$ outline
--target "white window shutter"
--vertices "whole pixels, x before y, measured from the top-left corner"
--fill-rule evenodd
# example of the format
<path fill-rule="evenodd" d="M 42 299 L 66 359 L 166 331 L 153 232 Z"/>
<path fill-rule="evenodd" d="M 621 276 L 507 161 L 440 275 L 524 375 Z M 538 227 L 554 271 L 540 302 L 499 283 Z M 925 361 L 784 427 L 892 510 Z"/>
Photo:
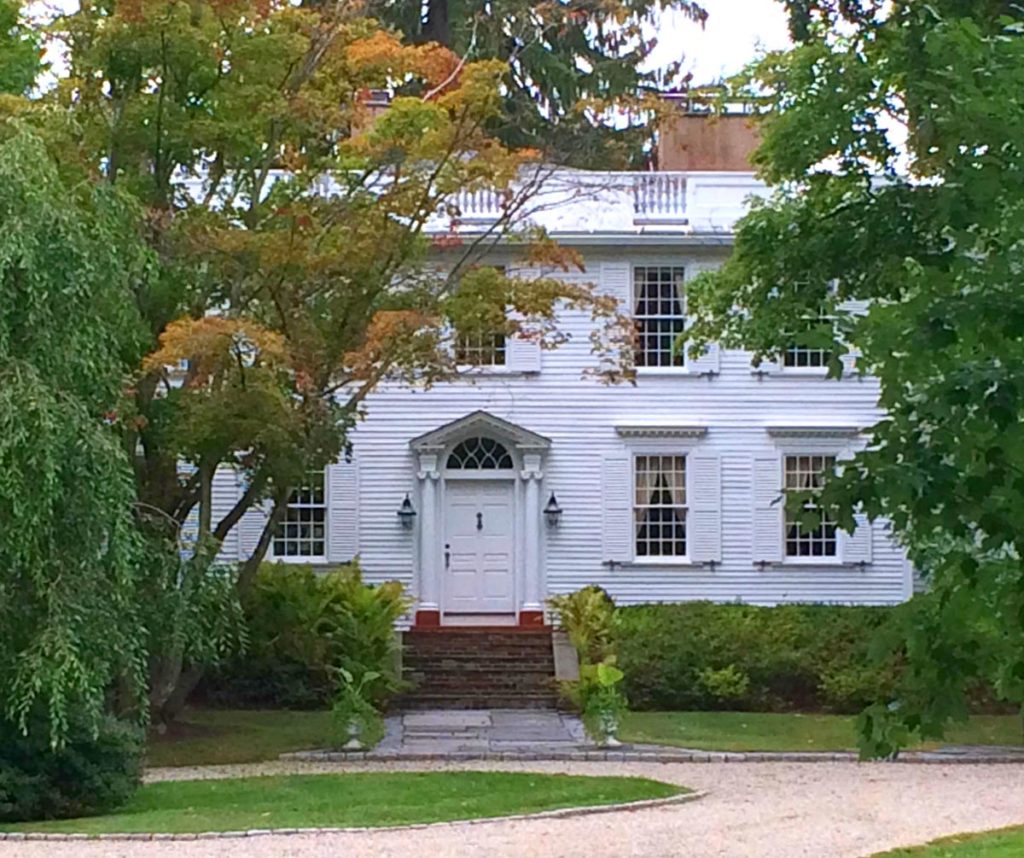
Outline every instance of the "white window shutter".
<path fill-rule="evenodd" d="M 696 563 L 720 563 L 722 558 L 722 523 L 721 518 L 722 506 L 721 459 L 719 455 L 702 453 L 690 455 L 687 459 L 688 482 L 688 497 L 687 534 L 689 559 Z"/>
<path fill-rule="evenodd" d="M 624 455 L 606 456 L 603 463 L 602 480 L 602 536 L 603 560 L 607 562 L 625 563 L 633 560 L 633 524 L 632 505 L 633 485 L 631 456 Z"/>
<path fill-rule="evenodd" d="M 866 515 L 859 513 L 854 515 L 856 526 L 852 534 L 840 530 L 839 534 L 840 556 L 843 563 L 851 565 L 867 564 L 872 562 L 873 528 Z"/>
<path fill-rule="evenodd" d="M 211 521 L 212 529 L 216 529 L 221 520 L 233 509 L 239 497 L 239 490 L 236 472 L 232 468 L 220 467 L 215 472 L 211 488 Z M 236 525 L 229 533 L 222 542 L 221 549 L 217 556 L 217 563 L 236 563 L 239 559 L 238 527 Z"/>
<path fill-rule="evenodd" d="M 541 371 L 542 349 L 539 340 L 516 336 L 508 336 L 506 340 L 506 366 L 509 371 L 524 373 L 537 373 Z"/>
<path fill-rule="evenodd" d="M 257 545 L 269 518 L 271 510 L 269 502 L 264 501 L 253 505 L 243 514 L 238 526 L 239 552 L 241 560 L 246 560 L 255 552 Z M 240 475 L 239 482 L 239 494 L 243 493 L 247 487 L 245 480 Z"/>
<path fill-rule="evenodd" d="M 353 459 L 328 466 L 328 561 L 332 563 L 345 563 L 354 559 L 358 553 L 359 520 L 358 511 L 358 467 L 357 460 Z"/>
<path fill-rule="evenodd" d="M 753 562 L 779 563 L 783 558 L 783 546 L 782 542 L 784 521 L 785 499 L 783 495 L 782 458 L 778 453 L 754 456 L 753 465 Z"/>
<path fill-rule="evenodd" d="M 633 313 L 633 309 L 630 303 L 632 267 L 629 262 L 603 262 L 600 267 L 600 280 L 599 289 L 602 294 L 616 298 L 619 303 L 619 311 L 627 314 Z"/>
<path fill-rule="evenodd" d="M 720 349 L 717 343 L 710 344 L 698 358 L 691 357 L 689 341 L 686 345 L 686 367 L 688 371 L 697 374 L 713 375 L 720 373 Z M 688 286 L 689 282 L 704 272 L 717 270 L 722 263 L 708 261 L 690 262 L 686 268 L 686 281 Z"/>

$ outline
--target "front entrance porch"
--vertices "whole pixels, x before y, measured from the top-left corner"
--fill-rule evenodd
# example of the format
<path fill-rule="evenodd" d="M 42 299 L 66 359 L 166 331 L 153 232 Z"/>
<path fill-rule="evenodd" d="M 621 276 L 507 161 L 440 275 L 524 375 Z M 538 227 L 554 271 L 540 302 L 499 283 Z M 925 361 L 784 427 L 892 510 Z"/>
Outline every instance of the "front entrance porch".
<path fill-rule="evenodd" d="M 548 438 L 479 410 L 410 441 L 410 445 L 417 458 L 420 506 L 415 587 L 418 602 L 414 624 L 418 627 L 455 626 L 543 626 L 546 591 L 541 499 L 545 460 L 551 444 Z"/>

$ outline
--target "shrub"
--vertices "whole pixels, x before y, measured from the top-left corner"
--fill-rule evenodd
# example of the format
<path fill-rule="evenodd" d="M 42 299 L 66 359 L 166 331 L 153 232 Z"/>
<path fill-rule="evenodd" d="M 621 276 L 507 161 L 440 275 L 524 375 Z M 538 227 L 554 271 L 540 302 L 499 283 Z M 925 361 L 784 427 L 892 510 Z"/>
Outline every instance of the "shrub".
<path fill-rule="evenodd" d="M 80 817 L 107 812 L 116 808 L 129 799 L 140 783 L 143 739 L 141 730 L 111 718 L 103 719 L 95 737 L 82 720 L 73 720 L 69 727 L 66 744 L 56 749 L 50 747 L 47 721 L 40 716 L 30 724 L 30 731 L 27 737 L 10 721 L 0 721 L 0 822 L 11 822 Z"/>
<path fill-rule="evenodd" d="M 582 661 L 593 664 L 599 663 L 613 653 L 614 639 L 615 606 L 610 596 L 602 588 L 591 585 L 573 593 L 551 597 L 547 602 L 558 615 L 560 627 L 565 631 Z"/>
<path fill-rule="evenodd" d="M 358 678 L 344 668 L 339 668 L 340 684 L 332 709 L 332 719 L 336 744 L 344 749 L 353 750 L 371 748 L 378 744 L 385 735 L 384 722 L 377 707 L 370 701 L 367 691 L 380 676 L 374 671 L 368 671 Z"/>
<path fill-rule="evenodd" d="M 264 564 L 244 605 L 248 630 L 248 645 L 245 653 L 207 675 L 196 696 L 211 705 L 246 708 L 328 708 L 339 688 L 339 667 L 360 678 L 370 671 L 378 675 L 366 691 L 369 698 L 379 706 L 400 686 L 397 668 L 397 639 L 393 625 L 408 609 L 409 603 L 397 581 L 375 586 L 365 584 L 356 565 L 326 573 L 315 573 L 311 567 L 282 564 Z"/>
<path fill-rule="evenodd" d="M 679 604 L 637 606 L 619 609 L 615 626 L 618 663 L 625 673 L 625 692 L 633 709 L 699 709 L 730 708 L 767 711 L 814 711 L 854 712 L 894 691 L 899 677 L 899 662 L 893 658 L 877 664 L 868 657 L 871 641 L 894 614 L 891 608 L 815 605 L 759 606 L 696 602 Z"/>

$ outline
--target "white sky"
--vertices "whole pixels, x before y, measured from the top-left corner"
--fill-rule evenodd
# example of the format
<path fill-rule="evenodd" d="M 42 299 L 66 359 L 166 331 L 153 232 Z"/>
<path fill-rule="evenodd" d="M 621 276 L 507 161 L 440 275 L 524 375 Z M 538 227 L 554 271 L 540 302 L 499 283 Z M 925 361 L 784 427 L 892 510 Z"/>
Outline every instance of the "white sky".
<path fill-rule="evenodd" d="M 662 66 L 683 58 L 685 70 L 693 72 L 693 85 L 700 86 L 737 72 L 762 49 L 769 50 L 784 48 L 790 44 L 784 7 L 779 0 L 704 0 L 703 5 L 709 16 L 704 29 L 676 13 L 664 13 L 658 35 L 659 42 L 651 59 L 652 66 Z"/>
<path fill-rule="evenodd" d="M 789 43 L 785 12 L 781 0 L 703 0 L 703 5 L 710 15 L 704 28 L 675 13 L 664 13 L 657 34 L 658 44 L 648 63 L 653 67 L 661 67 L 683 58 L 685 70 L 693 72 L 693 85 L 700 86 L 737 72 L 762 49 L 785 48 Z M 69 11 L 78 7 L 78 0 L 39 0 L 28 7 L 37 14 L 58 11 Z M 60 69 L 60 57 L 48 56 L 47 60 L 56 61 L 58 74 Z"/>

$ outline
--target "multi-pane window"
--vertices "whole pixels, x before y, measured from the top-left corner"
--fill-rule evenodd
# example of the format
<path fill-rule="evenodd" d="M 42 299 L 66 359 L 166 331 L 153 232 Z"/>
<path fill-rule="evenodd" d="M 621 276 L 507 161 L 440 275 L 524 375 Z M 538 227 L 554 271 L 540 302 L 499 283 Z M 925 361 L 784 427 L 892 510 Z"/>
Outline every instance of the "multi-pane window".
<path fill-rule="evenodd" d="M 788 368 L 827 368 L 832 353 L 830 349 L 814 346 L 808 346 L 795 342 L 784 352 L 784 366 Z M 823 312 L 816 317 L 817 322 L 824 328 L 832 328 L 834 321 L 832 317 Z"/>
<path fill-rule="evenodd" d="M 274 535 L 272 549 L 274 556 L 279 558 L 296 557 L 326 557 L 326 530 L 327 510 L 325 494 L 325 472 L 321 470 L 309 473 L 304 484 L 293 491 L 288 503 L 286 512 Z"/>
<path fill-rule="evenodd" d="M 505 334 L 499 330 L 484 330 L 482 331 L 470 331 L 458 334 L 455 340 L 455 353 L 456 363 L 461 366 L 484 367 L 506 366 L 507 350 Z M 487 271 L 493 271 L 500 275 L 505 275 L 505 266 L 495 265 L 481 267 Z"/>
<path fill-rule="evenodd" d="M 685 557 L 687 552 L 686 531 L 686 457 L 682 455 L 635 455 L 634 462 L 635 496 L 634 501 L 635 551 L 636 557 Z"/>
<path fill-rule="evenodd" d="M 793 345 L 787 349 L 784 356 L 784 366 L 788 368 L 823 368 L 827 367 L 831 354 L 829 350 L 820 348 L 811 348 Z"/>
<path fill-rule="evenodd" d="M 834 557 L 837 553 L 837 525 L 823 516 L 816 526 L 809 528 L 802 525 L 795 514 L 787 508 L 785 549 L 787 557 Z M 785 488 L 787 492 L 817 493 L 823 488 L 825 476 L 835 470 L 835 457 L 826 455 L 786 455 L 785 460 Z M 808 499 L 803 508 L 810 510 L 816 509 L 815 501 Z"/>
<path fill-rule="evenodd" d="M 456 340 L 455 349 L 456 362 L 460 365 L 467 366 L 504 366 L 506 362 L 506 336 L 502 333 L 474 333 L 459 335 Z"/>
<path fill-rule="evenodd" d="M 684 351 L 679 340 L 685 329 L 685 309 L 684 268 L 680 266 L 635 266 L 633 270 L 634 278 L 634 315 L 637 331 L 637 348 L 634 359 L 637 367 L 682 367 L 684 363 Z"/>

